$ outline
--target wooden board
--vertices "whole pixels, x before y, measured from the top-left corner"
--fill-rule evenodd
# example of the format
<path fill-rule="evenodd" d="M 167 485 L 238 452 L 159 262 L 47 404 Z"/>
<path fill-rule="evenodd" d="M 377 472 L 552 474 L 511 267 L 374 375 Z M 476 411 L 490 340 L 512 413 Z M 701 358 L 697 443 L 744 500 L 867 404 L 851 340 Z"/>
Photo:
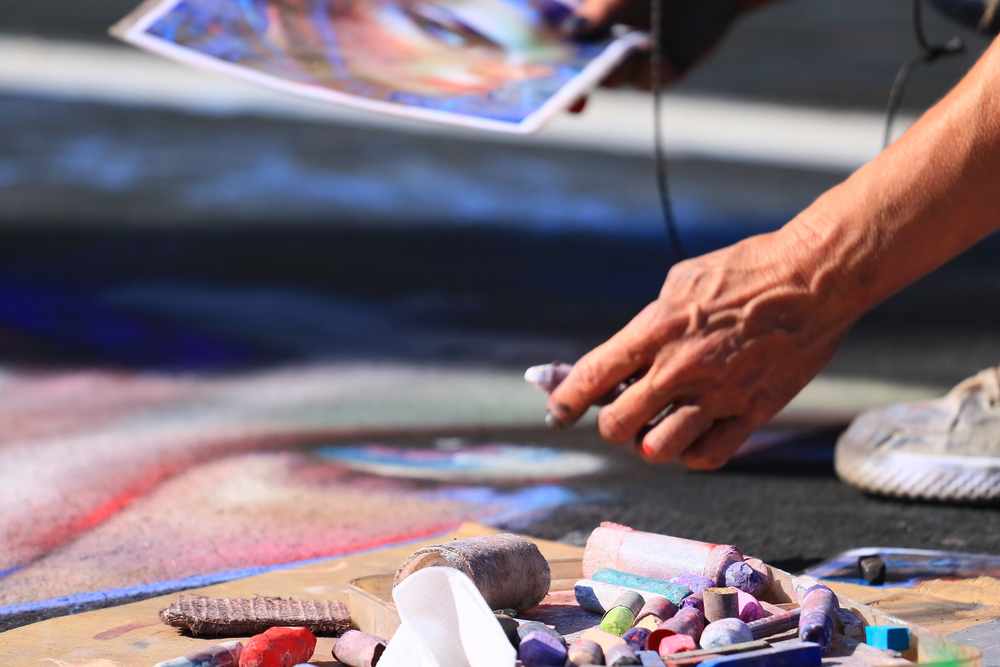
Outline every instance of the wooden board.
<path fill-rule="evenodd" d="M 179 595 L 175 593 L 131 604 L 48 620 L 0 634 L 0 664 L 5 667 L 150 667 L 158 661 L 180 656 L 220 640 L 201 640 L 184 637 L 178 630 L 160 623 L 158 612 L 176 600 Z M 459 538 L 476 536 L 501 532 L 468 522 L 453 533 L 404 545 L 333 559 L 296 568 L 272 572 L 185 592 L 191 594 L 219 597 L 251 597 L 258 595 L 316 599 L 349 599 L 346 590 L 348 580 L 367 574 L 393 573 L 404 559 L 420 547 Z M 549 541 L 534 540 L 545 557 L 551 559 L 581 557 L 584 549 Z M 312 665 L 335 665 L 331 652 L 334 638 L 320 638 Z"/>

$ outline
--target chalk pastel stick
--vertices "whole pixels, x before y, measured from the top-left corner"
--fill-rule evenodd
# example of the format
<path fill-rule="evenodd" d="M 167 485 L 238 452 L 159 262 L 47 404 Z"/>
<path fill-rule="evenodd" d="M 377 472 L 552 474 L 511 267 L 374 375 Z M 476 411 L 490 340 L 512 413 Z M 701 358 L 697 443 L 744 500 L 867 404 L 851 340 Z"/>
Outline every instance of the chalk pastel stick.
<path fill-rule="evenodd" d="M 750 629 L 754 639 L 762 639 L 794 629 L 798 627 L 801 613 L 801 608 L 785 611 L 747 624 Z"/>
<path fill-rule="evenodd" d="M 614 607 L 614 603 L 623 595 L 633 590 L 629 587 L 586 579 L 576 582 L 574 591 L 577 602 L 582 608 L 597 614 L 604 614 Z M 656 599 L 665 599 L 661 596 L 645 592 L 642 596 L 648 601 Z"/>
<path fill-rule="evenodd" d="M 638 627 L 644 627 L 652 631 L 661 623 L 669 618 L 673 617 L 677 613 L 678 607 L 665 598 L 660 596 L 653 596 L 648 599 L 636 618 L 635 625 Z"/>
<path fill-rule="evenodd" d="M 604 631 L 621 636 L 632 627 L 637 615 L 646 602 L 641 595 L 635 591 L 628 591 L 617 599 L 610 610 L 603 617 L 600 627 Z"/>
<path fill-rule="evenodd" d="M 239 660 L 239 667 L 276 667 L 280 660 L 280 665 L 293 665 L 308 661 L 313 655 L 317 641 L 315 635 L 306 627 L 273 627 L 260 634 L 252 636 L 245 645 Z M 279 660 L 274 659 L 280 655 Z"/>
<path fill-rule="evenodd" d="M 769 567 L 761 559 L 750 557 L 745 557 L 744 562 L 759 575 L 758 585 L 760 589 L 745 591 L 756 596 L 761 594 L 769 588 L 773 580 L 772 574 Z"/>
<path fill-rule="evenodd" d="M 846 609 L 842 608 L 838 611 L 838 626 L 842 635 L 860 642 L 864 642 L 865 632 L 865 625 L 854 613 Z"/>
<path fill-rule="evenodd" d="M 738 591 L 738 595 L 739 619 L 747 623 L 763 618 L 765 615 L 764 609 L 758 600 L 752 595 L 743 591 Z"/>
<path fill-rule="evenodd" d="M 667 620 L 651 633 L 647 641 L 647 650 L 658 650 L 660 641 L 666 637 L 679 634 L 690 636 L 696 644 L 700 637 L 704 627 L 703 617 L 696 610 L 681 610 L 673 617 Z"/>
<path fill-rule="evenodd" d="M 524 537 L 512 534 L 498 534 L 454 540 L 448 543 L 426 546 L 411 554 L 399 567 L 393 581 L 394 588 L 414 572 L 427 567 L 451 567 L 464 573 L 473 581 L 491 609 L 497 610 L 510 608 L 518 612 L 537 606 L 548 592 L 551 582 L 551 573 L 547 562 L 534 543 Z M 513 572 L 519 573 L 516 577 L 509 576 Z"/>
<path fill-rule="evenodd" d="M 669 656 L 681 653 L 686 653 L 697 649 L 697 644 L 692 637 L 682 634 L 677 634 L 664 637 L 658 642 L 656 649 L 660 656 L 665 659 Z M 647 646 L 649 645 L 647 636 Z"/>
<path fill-rule="evenodd" d="M 819 645 L 811 642 L 795 642 L 780 644 L 767 649 L 719 656 L 701 662 L 702 667 L 819 667 L 822 662 L 822 650 Z"/>
<path fill-rule="evenodd" d="M 602 649 L 605 654 L 612 647 L 618 644 L 625 644 L 621 637 L 603 631 L 598 628 L 592 628 L 582 633 L 581 638 L 590 640 L 598 644 Z"/>
<path fill-rule="evenodd" d="M 238 667 L 244 645 L 238 641 L 230 641 L 198 650 L 181 657 L 159 662 L 153 667 Z"/>
<path fill-rule="evenodd" d="M 339 638 L 333 648 L 333 657 L 340 662 L 351 667 L 375 667 L 386 648 L 386 640 L 357 630 L 349 630 Z"/>
<path fill-rule="evenodd" d="M 708 649 L 753 641 L 753 636 L 747 624 L 737 618 L 723 618 L 707 625 L 703 631 L 699 641 L 702 648 Z"/>
<path fill-rule="evenodd" d="M 824 653 L 829 649 L 838 617 L 839 601 L 836 595 L 827 587 L 823 585 L 817 585 L 807 591 L 802 602 L 799 624 L 799 637 L 802 641 L 818 643 Z"/>
<path fill-rule="evenodd" d="M 651 633 L 650 629 L 638 627 L 633 627 L 628 630 L 622 635 L 622 639 L 635 651 L 645 650 L 646 646 L 646 641 Z"/>
<path fill-rule="evenodd" d="M 565 638 L 553 628 L 538 621 L 518 621 L 517 633 L 521 642 L 529 634 L 533 632 L 541 632 L 549 635 L 566 646 Z"/>
<path fill-rule="evenodd" d="M 598 569 L 606 568 L 666 581 L 681 574 L 695 574 L 712 580 L 721 585 L 736 587 L 751 593 L 757 593 L 762 583 L 760 574 L 746 563 L 743 555 L 735 546 L 713 544 L 639 531 L 606 521 L 591 533 L 585 550 L 583 562 L 584 576 L 593 579 Z"/>
<path fill-rule="evenodd" d="M 703 576 L 692 574 L 682 574 L 669 579 L 669 582 L 689 588 L 695 594 L 699 593 L 706 588 L 718 586 L 718 582 Z"/>
<path fill-rule="evenodd" d="M 604 583 L 608 583 L 643 592 L 647 592 L 665 597 L 677 606 L 683 599 L 691 594 L 690 590 L 684 587 L 664 581 L 607 568 L 600 568 L 593 575 L 593 580 Z"/>
<path fill-rule="evenodd" d="M 739 604 L 738 589 L 726 587 L 725 588 L 711 587 L 705 589 L 701 592 L 705 618 L 710 623 L 727 618 L 737 618 L 739 614 Z"/>
<path fill-rule="evenodd" d="M 567 649 L 564 642 L 558 640 L 548 633 L 533 631 L 521 639 L 518 651 L 518 655 L 524 667 L 564 667 L 567 659 Z"/>
<path fill-rule="evenodd" d="M 641 665 L 633 650 L 627 643 L 623 642 L 613 646 L 605 652 L 605 660 L 607 667 L 623 667 L 629 665 Z"/>
<path fill-rule="evenodd" d="M 604 655 L 603 650 L 600 645 L 592 640 L 581 637 L 569 646 L 567 655 L 568 663 L 574 667 L 581 667 L 585 665 L 601 665 L 604 661 Z"/>
<path fill-rule="evenodd" d="M 555 362 L 554 363 L 529 367 L 525 372 L 524 379 L 544 393 L 549 394 L 567 377 L 572 368 L 570 364 Z M 603 406 L 612 402 L 628 388 L 629 383 L 623 381 L 614 389 L 595 401 L 593 405 Z"/>
<path fill-rule="evenodd" d="M 865 629 L 865 643 L 875 648 L 896 651 L 904 651 L 908 650 L 910 646 L 911 636 L 910 629 L 902 626 L 892 626 L 882 625 L 880 626 L 867 626 Z"/>

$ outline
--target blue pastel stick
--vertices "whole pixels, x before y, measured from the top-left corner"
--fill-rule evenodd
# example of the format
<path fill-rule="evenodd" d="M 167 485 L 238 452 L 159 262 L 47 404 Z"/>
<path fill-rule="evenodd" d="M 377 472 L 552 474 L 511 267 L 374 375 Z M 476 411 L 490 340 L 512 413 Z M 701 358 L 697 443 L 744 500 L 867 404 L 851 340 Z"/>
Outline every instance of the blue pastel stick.
<path fill-rule="evenodd" d="M 662 658 L 654 651 L 636 651 L 635 654 L 640 661 L 642 667 L 665 667 Z"/>
<path fill-rule="evenodd" d="M 608 568 L 599 568 L 592 577 L 594 581 L 612 584 L 635 590 L 653 593 L 663 596 L 674 604 L 679 606 L 684 598 L 692 594 L 687 587 L 660 580 L 622 572 Z"/>
<path fill-rule="evenodd" d="M 897 651 L 904 651 L 909 649 L 911 637 L 909 628 L 898 626 L 883 626 L 869 626 L 865 627 L 866 639 L 865 643 L 875 648 Z"/>
<path fill-rule="evenodd" d="M 700 663 L 700 667 L 817 667 L 821 665 L 823 652 L 821 646 L 812 642 L 795 642 L 780 644 L 771 648 L 743 653 L 730 654 L 708 659 Z"/>

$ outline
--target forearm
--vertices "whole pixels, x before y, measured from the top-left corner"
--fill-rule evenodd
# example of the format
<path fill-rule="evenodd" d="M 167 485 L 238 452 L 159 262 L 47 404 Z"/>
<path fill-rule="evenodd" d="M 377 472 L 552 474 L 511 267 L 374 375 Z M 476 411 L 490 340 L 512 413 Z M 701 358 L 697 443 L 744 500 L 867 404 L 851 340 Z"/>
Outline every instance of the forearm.
<path fill-rule="evenodd" d="M 958 86 L 885 151 L 845 181 L 825 194 L 778 233 L 812 292 L 829 300 L 831 309 L 840 309 L 839 317 L 854 318 L 913 281 L 952 258 L 1000 227 L 1000 40 L 993 45 Z"/>

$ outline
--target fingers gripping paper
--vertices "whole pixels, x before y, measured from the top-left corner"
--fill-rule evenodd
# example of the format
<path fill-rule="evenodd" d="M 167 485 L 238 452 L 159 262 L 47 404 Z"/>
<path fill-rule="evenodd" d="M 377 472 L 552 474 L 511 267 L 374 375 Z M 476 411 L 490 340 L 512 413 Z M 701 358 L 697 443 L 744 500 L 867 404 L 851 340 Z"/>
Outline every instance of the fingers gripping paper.
<path fill-rule="evenodd" d="M 391 640 L 379 663 L 380 667 L 514 667 L 516 652 L 484 599 L 469 577 L 451 567 L 429 567 L 415 572 L 393 589 L 393 597 L 402 623 Z"/>

